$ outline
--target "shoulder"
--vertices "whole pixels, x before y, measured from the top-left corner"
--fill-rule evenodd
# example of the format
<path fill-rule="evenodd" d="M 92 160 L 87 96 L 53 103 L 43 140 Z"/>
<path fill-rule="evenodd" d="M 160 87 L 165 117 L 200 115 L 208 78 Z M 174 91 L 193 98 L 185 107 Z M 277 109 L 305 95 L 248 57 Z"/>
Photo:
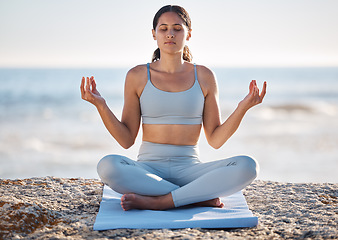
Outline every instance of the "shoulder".
<path fill-rule="evenodd" d="M 198 80 L 201 86 L 203 92 L 205 96 L 209 93 L 213 92 L 217 92 L 217 82 L 215 73 L 212 70 L 205 66 L 201 65 L 196 65 L 197 70 L 197 74 Z"/>
<path fill-rule="evenodd" d="M 125 84 L 126 89 L 130 89 L 131 88 L 136 91 L 139 96 L 141 92 L 142 92 L 144 87 L 146 84 L 148 78 L 147 75 L 147 65 L 145 64 L 141 64 L 143 65 L 138 65 L 132 68 L 127 72 Z"/>
<path fill-rule="evenodd" d="M 143 65 L 138 65 L 130 69 L 127 73 L 127 78 L 138 78 L 143 76 L 147 74 L 147 65 L 145 64 L 141 64 Z"/>
<path fill-rule="evenodd" d="M 216 81 L 216 76 L 214 72 L 212 70 L 205 66 L 201 65 L 196 65 L 197 69 L 198 77 L 200 77 L 202 80 L 207 81 Z"/>

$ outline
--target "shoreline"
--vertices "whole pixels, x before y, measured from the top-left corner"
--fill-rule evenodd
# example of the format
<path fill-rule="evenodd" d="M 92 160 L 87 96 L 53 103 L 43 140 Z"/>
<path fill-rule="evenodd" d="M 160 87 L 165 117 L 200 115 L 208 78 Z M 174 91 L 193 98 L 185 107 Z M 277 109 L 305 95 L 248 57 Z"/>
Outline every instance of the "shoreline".
<path fill-rule="evenodd" d="M 61 239 L 103 239 L 107 238 L 126 239 L 211 239 L 300 239 L 305 238 L 328 239 L 337 239 L 338 233 L 337 223 L 338 205 L 338 183 L 288 183 L 257 180 L 242 191 L 246 198 L 249 208 L 259 220 L 258 226 L 253 228 L 233 229 L 203 229 L 199 228 L 187 229 L 160 229 L 156 230 L 140 229 L 121 229 L 102 231 L 96 231 L 92 230 L 101 199 L 103 186 L 99 179 L 69 178 L 44 177 L 11 180 L 7 179 L 0 179 L 0 211 L 1 215 L 0 226 L 0 239 L 44 239 L 48 238 Z"/>

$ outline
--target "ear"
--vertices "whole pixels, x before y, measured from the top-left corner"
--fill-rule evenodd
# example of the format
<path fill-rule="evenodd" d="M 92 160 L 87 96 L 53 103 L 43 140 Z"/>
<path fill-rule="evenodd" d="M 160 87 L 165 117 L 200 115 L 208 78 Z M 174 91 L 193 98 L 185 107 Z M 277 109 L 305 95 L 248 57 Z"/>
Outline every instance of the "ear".
<path fill-rule="evenodd" d="M 192 29 L 188 30 L 188 31 L 186 40 L 189 41 L 191 37 L 191 33 Z"/>
<path fill-rule="evenodd" d="M 152 31 L 153 39 L 156 40 L 156 32 L 153 28 Z"/>

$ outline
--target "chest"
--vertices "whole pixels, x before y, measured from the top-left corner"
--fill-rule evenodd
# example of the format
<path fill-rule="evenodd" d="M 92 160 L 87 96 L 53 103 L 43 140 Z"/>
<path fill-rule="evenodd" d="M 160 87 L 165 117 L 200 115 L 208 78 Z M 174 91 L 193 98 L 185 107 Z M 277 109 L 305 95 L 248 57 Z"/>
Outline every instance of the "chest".
<path fill-rule="evenodd" d="M 185 91 L 189 89 L 193 86 L 195 81 L 195 77 L 193 73 L 190 72 L 186 73 L 178 73 L 172 74 L 162 73 L 152 72 L 151 75 L 151 82 L 154 87 L 162 91 L 169 92 L 181 92 Z"/>

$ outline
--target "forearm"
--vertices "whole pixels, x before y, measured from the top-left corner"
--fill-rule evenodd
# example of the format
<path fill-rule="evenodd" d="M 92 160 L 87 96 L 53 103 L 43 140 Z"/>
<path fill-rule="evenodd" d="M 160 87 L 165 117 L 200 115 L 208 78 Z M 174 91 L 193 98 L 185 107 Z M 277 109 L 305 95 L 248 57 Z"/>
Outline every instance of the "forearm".
<path fill-rule="evenodd" d="M 127 149 L 133 145 L 135 140 L 127 126 L 119 120 L 117 118 L 114 114 L 109 108 L 105 102 L 96 107 L 104 124 L 106 128 L 109 132 L 122 147 Z"/>
<path fill-rule="evenodd" d="M 213 147 L 217 149 L 221 147 L 236 131 L 238 128 L 244 116 L 247 111 L 247 108 L 243 107 L 240 103 L 235 110 L 227 119 L 224 123 L 217 127 L 215 129 L 212 133 L 209 140 L 209 144 Z"/>

